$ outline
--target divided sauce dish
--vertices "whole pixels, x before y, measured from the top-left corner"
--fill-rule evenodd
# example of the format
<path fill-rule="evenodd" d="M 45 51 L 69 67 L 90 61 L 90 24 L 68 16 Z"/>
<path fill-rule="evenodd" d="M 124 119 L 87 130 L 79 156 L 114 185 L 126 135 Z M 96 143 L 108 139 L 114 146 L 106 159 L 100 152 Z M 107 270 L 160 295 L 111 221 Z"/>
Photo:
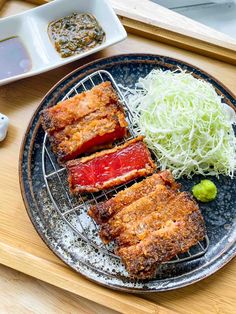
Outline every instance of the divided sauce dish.
<path fill-rule="evenodd" d="M 41 6 L 13 16 L 1 19 L 0 22 L 0 27 L 2 30 L 0 37 L 1 42 L 13 37 L 18 37 L 28 53 L 31 63 L 31 70 L 20 74 L 7 77 L 0 80 L 0 85 L 4 85 L 13 81 L 45 72 L 87 56 L 93 53 L 97 52 L 126 38 L 127 34 L 112 8 L 109 4 L 107 0 L 84 0 L 80 1 L 72 0 L 57 0 Z M 48 27 L 49 23 L 75 13 L 86 13 L 94 16 L 105 33 L 105 39 L 101 44 L 78 54 L 66 58 L 62 58 L 55 48 L 48 35 Z"/>

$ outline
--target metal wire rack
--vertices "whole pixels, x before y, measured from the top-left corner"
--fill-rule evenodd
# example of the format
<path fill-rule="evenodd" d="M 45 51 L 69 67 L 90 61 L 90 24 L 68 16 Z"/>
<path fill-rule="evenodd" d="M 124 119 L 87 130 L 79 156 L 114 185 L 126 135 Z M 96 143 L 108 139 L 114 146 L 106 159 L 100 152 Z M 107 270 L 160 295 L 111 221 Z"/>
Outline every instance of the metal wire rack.
<path fill-rule="evenodd" d="M 126 184 L 124 184 L 106 191 L 102 191 L 98 193 L 91 193 L 74 197 L 70 195 L 67 180 L 66 169 L 60 166 L 57 162 L 54 155 L 50 149 L 50 145 L 47 134 L 45 133 L 42 150 L 42 169 L 46 187 L 51 200 L 56 210 L 62 218 L 72 229 L 79 237 L 95 248 L 102 251 L 104 253 L 119 259 L 114 253 L 112 244 L 106 245 L 103 244 L 98 235 L 98 228 L 94 221 L 87 215 L 87 211 L 90 206 L 108 199 L 121 190 L 138 181 L 134 180 Z M 125 110 L 127 119 L 129 125 L 130 137 L 124 140 L 132 139 L 135 135 L 135 130 L 132 124 L 132 114 L 126 100 L 119 87 L 109 72 L 104 70 L 100 70 L 86 77 L 75 85 L 65 96 L 63 100 L 67 99 L 83 91 L 91 89 L 94 86 L 105 81 L 110 81 L 116 91 Z M 203 241 L 199 242 L 187 252 L 177 256 L 172 260 L 166 263 L 175 263 L 195 259 L 205 254 L 209 245 L 209 240 L 207 236 Z M 118 144 L 122 144 L 121 140 Z"/>

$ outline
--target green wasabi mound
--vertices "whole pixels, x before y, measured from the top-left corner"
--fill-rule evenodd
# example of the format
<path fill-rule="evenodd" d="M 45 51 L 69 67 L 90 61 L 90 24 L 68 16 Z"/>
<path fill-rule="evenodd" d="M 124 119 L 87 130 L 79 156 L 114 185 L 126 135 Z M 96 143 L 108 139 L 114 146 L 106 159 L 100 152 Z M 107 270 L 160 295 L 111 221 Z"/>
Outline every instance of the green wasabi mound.
<path fill-rule="evenodd" d="M 192 192 L 195 198 L 200 201 L 203 202 L 207 202 L 211 201 L 215 199 L 217 194 L 217 188 L 215 184 L 211 181 L 206 179 L 205 180 L 201 180 L 201 182 L 196 185 L 192 188 Z"/>

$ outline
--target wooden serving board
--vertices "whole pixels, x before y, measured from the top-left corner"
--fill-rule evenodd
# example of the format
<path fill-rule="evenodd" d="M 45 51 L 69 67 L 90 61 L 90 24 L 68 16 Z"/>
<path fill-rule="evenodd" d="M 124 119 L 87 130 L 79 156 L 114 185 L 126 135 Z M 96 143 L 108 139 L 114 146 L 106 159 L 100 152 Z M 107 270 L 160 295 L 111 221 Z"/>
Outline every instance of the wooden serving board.
<path fill-rule="evenodd" d="M 236 260 L 231 261 L 226 267 L 207 279 L 188 287 L 170 292 L 139 295 L 124 294 L 101 287 L 87 280 L 67 267 L 50 251 L 40 238 L 28 218 L 21 196 L 18 179 L 18 160 L 21 141 L 27 126 L 34 111 L 45 94 L 57 81 L 72 70 L 85 63 L 95 59 L 120 53 L 139 52 L 147 52 L 171 56 L 188 62 L 203 69 L 220 80 L 236 94 L 235 78 L 236 74 L 236 66 L 212 59 L 181 49 L 135 35 L 129 34 L 127 40 L 90 57 L 49 72 L 4 86 L 0 88 L 0 112 L 7 115 L 10 119 L 10 126 L 7 139 L 0 144 L 0 263 L 47 282 L 83 297 L 118 311 L 128 313 L 172 313 L 177 312 L 186 313 L 234 313 L 236 306 L 235 294 L 236 276 Z M 33 7 L 33 5 L 16 1 L 8 1 L 2 12 L 7 15 Z"/>

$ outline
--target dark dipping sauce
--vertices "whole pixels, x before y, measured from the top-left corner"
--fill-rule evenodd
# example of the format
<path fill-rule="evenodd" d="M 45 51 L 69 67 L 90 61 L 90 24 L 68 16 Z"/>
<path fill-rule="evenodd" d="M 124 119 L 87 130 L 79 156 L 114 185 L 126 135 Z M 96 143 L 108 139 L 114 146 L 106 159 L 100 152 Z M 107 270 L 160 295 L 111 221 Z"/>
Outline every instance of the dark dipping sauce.
<path fill-rule="evenodd" d="M 0 79 L 4 79 L 27 72 L 31 69 L 32 65 L 32 63 L 29 55 L 23 44 L 20 39 L 21 38 L 15 37 L 11 37 L 0 41 Z"/>
<path fill-rule="evenodd" d="M 48 32 L 49 36 L 55 47 L 58 52 L 64 58 L 81 53 L 85 51 L 93 48 L 99 45 L 104 41 L 105 37 L 105 33 L 102 28 L 99 24 L 94 16 L 90 14 L 83 14 L 73 13 L 73 14 L 60 19 L 56 21 L 51 22 L 48 27 Z"/>

